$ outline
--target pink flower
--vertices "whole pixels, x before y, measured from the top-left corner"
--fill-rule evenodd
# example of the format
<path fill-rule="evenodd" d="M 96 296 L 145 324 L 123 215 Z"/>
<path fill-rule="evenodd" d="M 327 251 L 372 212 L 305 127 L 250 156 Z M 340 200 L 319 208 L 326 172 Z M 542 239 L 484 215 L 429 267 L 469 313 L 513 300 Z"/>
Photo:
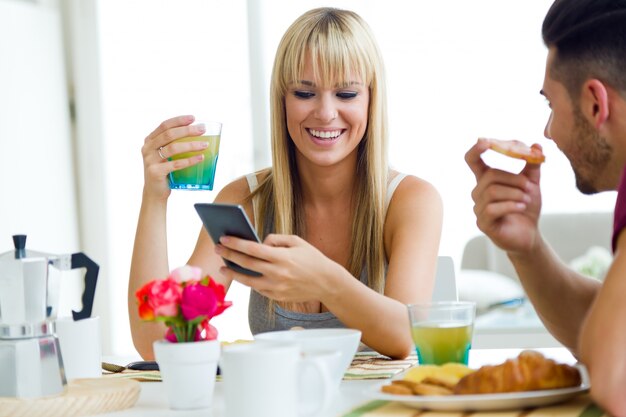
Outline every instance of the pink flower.
<path fill-rule="evenodd" d="M 202 279 L 202 271 L 200 268 L 188 265 L 184 265 L 184 266 L 174 269 L 170 274 L 169 278 L 173 279 L 177 281 L 182 282 L 190 280 L 198 281 Z"/>
<path fill-rule="evenodd" d="M 172 327 L 168 327 L 168 328 L 165 335 L 165 339 L 170 342 L 173 343 L 174 343 L 178 342 L 176 334 L 174 332 Z"/>
<path fill-rule="evenodd" d="M 178 305 L 180 304 L 181 294 L 181 288 L 180 283 L 172 279 L 167 279 L 154 282 L 150 289 L 149 302 L 153 308 L 155 316 L 175 317 L 178 313 Z"/>
<path fill-rule="evenodd" d="M 218 306 L 218 298 L 214 291 L 209 287 L 198 283 L 185 286 L 182 293 L 181 308 L 182 313 L 185 320 L 192 320 L 203 316 L 206 318 L 210 318 L 214 316 Z"/>
<path fill-rule="evenodd" d="M 209 320 L 205 320 L 198 325 L 198 328 L 193 341 L 213 340 L 217 339 L 218 333 L 217 329 L 213 326 L 209 324 Z"/>

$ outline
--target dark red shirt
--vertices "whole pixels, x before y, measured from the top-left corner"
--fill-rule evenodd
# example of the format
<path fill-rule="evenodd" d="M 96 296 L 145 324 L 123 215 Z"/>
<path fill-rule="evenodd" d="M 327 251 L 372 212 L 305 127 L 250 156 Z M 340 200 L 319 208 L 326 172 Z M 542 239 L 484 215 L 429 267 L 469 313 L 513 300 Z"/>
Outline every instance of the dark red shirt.
<path fill-rule="evenodd" d="M 619 186 L 614 214 L 614 226 L 612 240 L 612 247 L 614 253 L 616 249 L 617 240 L 621 231 L 626 227 L 626 167 L 622 174 Z"/>

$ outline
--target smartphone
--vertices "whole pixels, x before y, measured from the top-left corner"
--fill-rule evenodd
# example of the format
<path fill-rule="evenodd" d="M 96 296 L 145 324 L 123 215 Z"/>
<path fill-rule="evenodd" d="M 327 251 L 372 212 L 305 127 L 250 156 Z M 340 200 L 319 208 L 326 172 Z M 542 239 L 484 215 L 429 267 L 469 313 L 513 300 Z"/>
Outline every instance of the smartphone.
<path fill-rule="evenodd" d="M 139 361 L 135 362 L 132 362 L 127 365 L 126 366 L 127 369 L 145 371 L 158 371 L 159 369 L 158 365 L 156 361 Z"/>
<path fill-rule="evenodd" d="M 159 367 L 157 361 L 138 361 L 129 363 L 126 367 L 127 369 L 143 371 L 159 371 Z M 218 365 L 216 373 L 218 375 L 222 374 Z"/>
<path fill-rule="evenodd" d="M 261 243 L 242 206 L 238 205 L 210 203 L 196 203 L 194 206 L 202 221 L 205 228 L 216 245 L 219 244 L 219 239 L 224 235 L 233 236 Z M 224 261 L 228 267 L 238 272 L 252 276 L 261 276 L 262 274 L 245 268 L 225 258 Z"/>

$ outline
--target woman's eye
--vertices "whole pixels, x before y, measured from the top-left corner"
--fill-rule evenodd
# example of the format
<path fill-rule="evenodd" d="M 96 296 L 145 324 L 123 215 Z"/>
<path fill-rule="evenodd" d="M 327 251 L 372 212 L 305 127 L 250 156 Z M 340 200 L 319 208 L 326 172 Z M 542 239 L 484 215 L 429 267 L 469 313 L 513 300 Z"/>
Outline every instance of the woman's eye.
<path fill-rule="evenodd" d="M 305 91 L 294 91 L 294 94 L 296 97 L 305 99 L 310 98 L 314 96 L 314 93 Z"/>
<path fill-rule="evenodd" d="M 351 99 L 356 97 L 358 93 L 354 92 L 340 92 L 336 94 L 337 96 L 338 97 L 342 99 Z"/>

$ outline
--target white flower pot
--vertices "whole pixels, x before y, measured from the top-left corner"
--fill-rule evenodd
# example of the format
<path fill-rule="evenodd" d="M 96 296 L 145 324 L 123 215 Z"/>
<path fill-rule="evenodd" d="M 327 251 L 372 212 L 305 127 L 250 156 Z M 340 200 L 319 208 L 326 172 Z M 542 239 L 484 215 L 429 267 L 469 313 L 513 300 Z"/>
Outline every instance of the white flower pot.
<path fill-rule="evenodd" d="M 171 410 L 185 410 L 207 408 L 211 406 L 216 376 L 217 366 L 220 355 L 220 342 L 216 340 L 184 343 L 172 343 L 164 340 L 154 341 L 153 347 L 155 355 L 166 390 Z"/>

